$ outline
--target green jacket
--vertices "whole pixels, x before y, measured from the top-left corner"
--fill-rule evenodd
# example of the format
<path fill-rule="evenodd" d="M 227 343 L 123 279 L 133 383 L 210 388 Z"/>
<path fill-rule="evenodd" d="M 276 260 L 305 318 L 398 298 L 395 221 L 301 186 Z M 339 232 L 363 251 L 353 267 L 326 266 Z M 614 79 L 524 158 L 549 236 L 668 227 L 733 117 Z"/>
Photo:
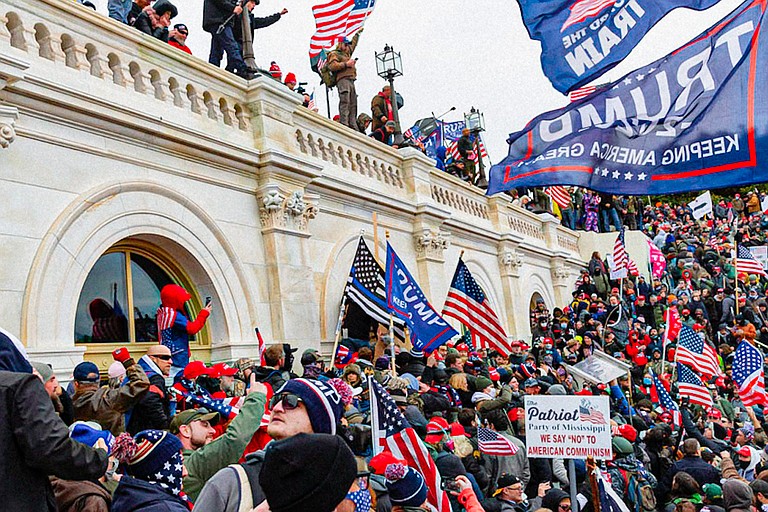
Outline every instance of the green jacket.
<path fill-rule="evenodd" d="M 237 463 L 254 434 L 259 427 L 266 406 L 266 395 L 257 392 L 247 395 L 239 414 L 235 417 L 222 435 L 203 447 L 196 450 L 183 450 L 184 464 L 189 474 L 183 482 L 185 492 L 194 503 L 206 482 L 217 472 L 231 464 Z"/>

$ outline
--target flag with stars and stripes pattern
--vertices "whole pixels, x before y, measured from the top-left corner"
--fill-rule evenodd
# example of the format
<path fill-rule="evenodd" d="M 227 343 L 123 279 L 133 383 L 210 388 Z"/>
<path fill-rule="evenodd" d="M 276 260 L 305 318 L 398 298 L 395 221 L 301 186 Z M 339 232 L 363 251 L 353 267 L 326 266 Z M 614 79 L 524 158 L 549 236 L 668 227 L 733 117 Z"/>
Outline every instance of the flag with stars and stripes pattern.
<path fill-rule="evenodd" d="M 733 370 L 732 377 L 738 388 L 738 394 L 743 404 L 748 407 L 755 405 L 766 405 L 766 399 L 764 378 L 763 355 L 758 349 L 745 340 L 740 343 L 737 348 L 732 368 Z"/>

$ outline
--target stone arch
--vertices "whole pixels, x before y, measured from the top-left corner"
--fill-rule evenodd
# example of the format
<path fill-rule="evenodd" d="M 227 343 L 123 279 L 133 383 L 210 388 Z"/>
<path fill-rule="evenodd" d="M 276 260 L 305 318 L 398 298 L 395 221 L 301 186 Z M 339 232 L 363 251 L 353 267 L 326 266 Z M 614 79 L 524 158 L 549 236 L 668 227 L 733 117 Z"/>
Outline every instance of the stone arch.
<path fill-rule="evenodd" d="M 551 279 L 545 279 L 536 273 L 533 273 L 525 276 L 525 285 L 529 301 L 525 303 L 527 307 L 534 296 L 538 294 L 545 301 L 545 305 L 549 308 L 555 307 L 554 291 L 552 290 L 551 285 L 546 283 L 551 283 Z"/>
<path fill-rule="evenodd" d="M 200 294 L 214 296 L 215 308 L 209 324 L 213 351 L 228 341 L 248 349 L 255 346 L 252 333 L 256 316 L 255 303 L 256 291 L 250 288 L 246 273 L 223 232 L 201 207 L 162 184 L 149 182 L 122 182 L 98 187 L 77 198 L 60 215 L 46 234 L 37 252 L 26 284 L 22 312 L 21 337 L 33 353 L 37 350 L 71 354 L 70 368 L 78 362 L 82 349 L 74 346 L 72 338 L 77 300 L 88 273 L 100 256 L 116 243 L 127 238 L 142 239 L 160 247 L 177 260 L 188 271 Z"/>
<path fill-rule="evenodd" d="M 320 308 L 320 330 L 323 341 L 332 342 L 338 317 L 340 303 L 348 275 L 357 249 L 360 232 L 345 236 L 337 241 L 329 252 L 323 274 L 323 285 L 319 302 Z M 373 235 L 365 232 L 363 236 L 370 250 L 375 254 Z M 381 259 L 386 253 L 386 241 L 379 239 L 379 253 Z"/>

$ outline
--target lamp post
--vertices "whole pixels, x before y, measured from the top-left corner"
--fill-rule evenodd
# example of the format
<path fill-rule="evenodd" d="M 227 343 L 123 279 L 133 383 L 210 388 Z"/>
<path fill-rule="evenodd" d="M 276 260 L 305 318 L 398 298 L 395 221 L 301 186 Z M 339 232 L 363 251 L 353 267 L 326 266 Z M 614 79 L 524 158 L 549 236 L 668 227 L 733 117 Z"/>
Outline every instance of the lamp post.
<path fill-rule="evenodd" d="M 390 90 L 390 100 L 392 104 L 394 121 L 396 126 L 396 134 L 401 134 L 397 101 L 397 97 L 394 85 L 394 78 L 398 77 L 403 75 L 402 70 L 402 64 L 401 57 L 399 52 L 395 52 L 393 48 L 385 44 L 384 51 L 375 54 L 377 71 L 378 75 L 389 82 Z"/>
<path fill-rule="evenodd" d="M 481 132 L 485 131 L 484 115 L 473 106 L 469 113 L 465 114 L 465 126 L 475 137 L 474 145 L 476 154 L 478 159 L 478 165 L 479 177 L 476 184 L 479 188 L 487 189 L 488 183 L 485 173 L 483 160 L 481 156 L 480 135 Z"/>

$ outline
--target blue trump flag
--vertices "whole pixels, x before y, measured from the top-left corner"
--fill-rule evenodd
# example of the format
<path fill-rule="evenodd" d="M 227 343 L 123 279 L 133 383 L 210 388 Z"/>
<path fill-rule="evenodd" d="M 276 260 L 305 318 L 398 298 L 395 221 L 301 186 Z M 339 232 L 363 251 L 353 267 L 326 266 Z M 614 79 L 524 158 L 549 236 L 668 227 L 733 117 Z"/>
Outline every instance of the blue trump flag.
<path fill-rule="evenodd" d="M 624 59 L 655 24 L 669 12 L 679 7 L 686 7 L 697 10 L 703 10 L 715 4 L 720 0 L 518 0 L 525 25 L 531 38 L 540 41 L 542 46 L 541 62 L 544 72 L 558 91 L 564 93 L 591 81 Z"/>
<path fill-rule="evenodd" d="M 673 53 L 562 109 L 540 115 L 521 131 L 509 136 L 509 156 L 491 169 L 488 195 L 514 188 L 560 185 L 575 185 L 607 193 L 638 195 L 664 194 L 751 184 L 768 180 L 768 89 L 764 85 L 768 78 L 768 35 L 763 24 L 766 8 L 764 0 L 748 0 L 732 13 L 707 31 Z"/>
<path fill-rule="evenodd" d="M 429 302 L 420 288 L 403 263 L 388 242 L 387 247 L 386 270 L 385 282 L 388 307 L 392 313 L 406 322 L 414 335 L 413 344 L 418 350 L 427 351 L 432 351 L 452 338 L 459 335 L 436 311 Z"/>

